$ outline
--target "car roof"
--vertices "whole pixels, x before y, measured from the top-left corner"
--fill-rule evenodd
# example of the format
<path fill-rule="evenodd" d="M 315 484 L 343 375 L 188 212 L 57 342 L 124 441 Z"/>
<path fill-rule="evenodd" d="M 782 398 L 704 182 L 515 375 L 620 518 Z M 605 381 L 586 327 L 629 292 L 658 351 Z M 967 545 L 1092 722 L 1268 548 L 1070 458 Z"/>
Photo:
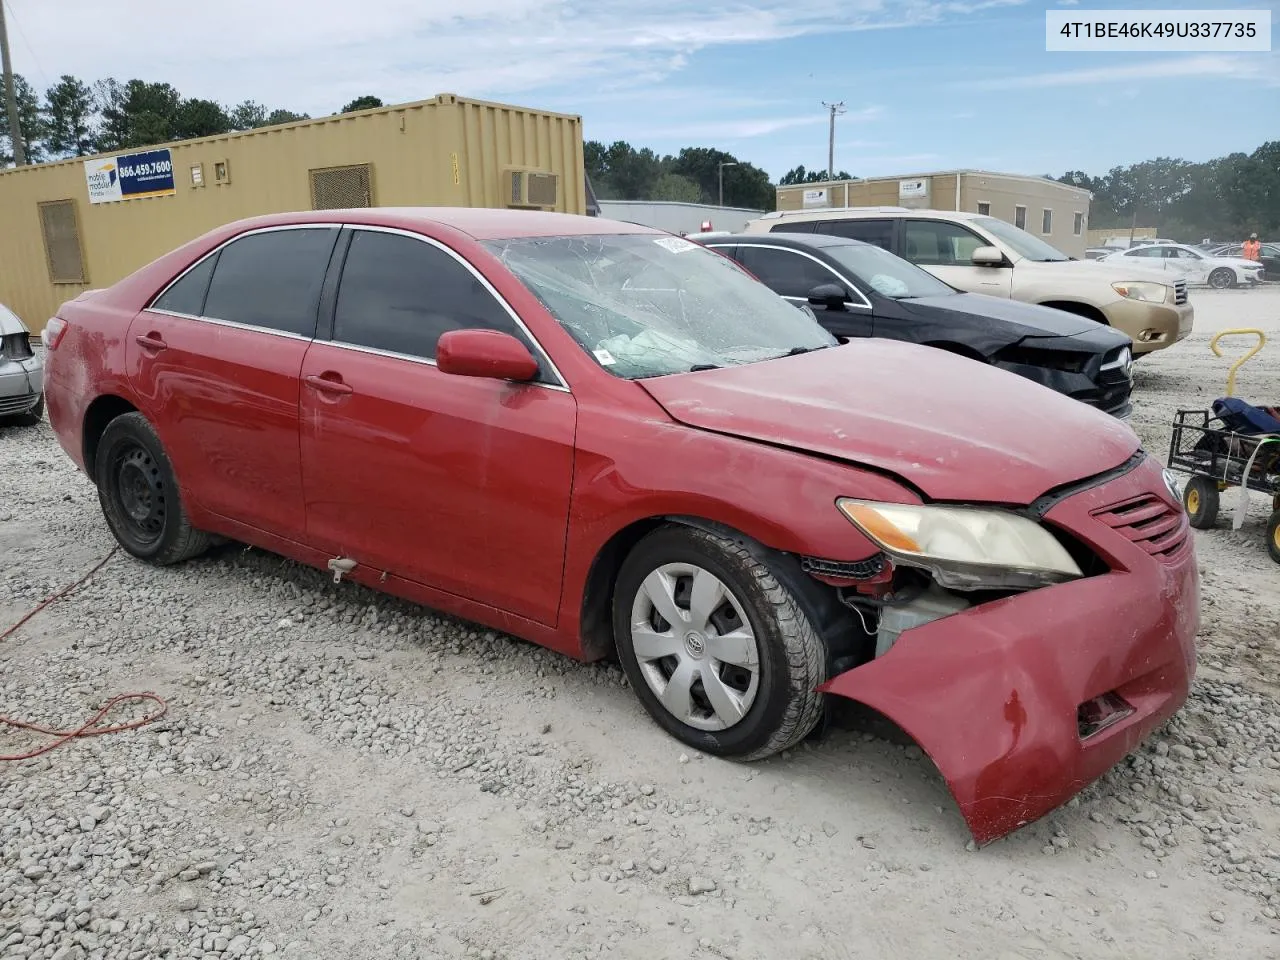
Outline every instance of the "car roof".
<path fill-rule="evenodd" d="M 415 206 L 411 207 L 383 207 L 292 212 L 266 215 L 239 221 L 235 226 L 244 229 L 311 223 L 345 223 L 416 230 L 442 226 L 462 232 L 477 240 L 487 240 L 532 237 L 625 234 L 664 234 L 654 228 L 603 218 L 542 211 L 500 209 Z"/>
<path fill-rule="evenodd" d="M 790 233 L 783 231 L 776 231 L 765 234 L 728 234 L 714 238 L 715 241 L 726 243 L 760 245 L 778 244 L 786 246 L 825 248 L 840 246 L 867 246 L 865 242 L 851 238 L 828 234 L 802 232 Z"/>
<path fill-rule="evenodd" d="M 854 207 L 853 206 L 765 212 L 758 219 L 763 221 L 792 220 L 800 221 L 829 218 L 836 219 L 849 219 L 908 215 L 914 217 L 937 218 L 966 221 L 984 219 L 991 219 L 990 215 L 966 211 L 955 211 L 895 206 L 870 206 Z"/>

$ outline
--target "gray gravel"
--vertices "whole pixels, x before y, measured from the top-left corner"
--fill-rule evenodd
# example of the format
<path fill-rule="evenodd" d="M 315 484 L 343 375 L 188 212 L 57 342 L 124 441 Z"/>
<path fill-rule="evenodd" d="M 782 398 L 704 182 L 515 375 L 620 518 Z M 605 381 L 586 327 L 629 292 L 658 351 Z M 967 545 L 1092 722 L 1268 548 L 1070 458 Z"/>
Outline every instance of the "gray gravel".
<path fill-rule="evenodd" d="M 1261 506 L 1244 529 L 1197 535 L 1206 584 L 1202 666 L 1190 703 L 1158 736 L 1058 813 L 976 853 L 942 783 L 917 747 L 857 717 L 843 718 L 829 737 L 754 766 L 725 763 L 683 749 L 644 718 L 616 666 L 584 665 L 232 544 L 182 567 L 157 571 L 120 556 L 0 646 L 0 713 L 53 725 L 79 725 L 112 694 L 151 689 L 168 699 L 168 716 L 139 731 L 79 741 L 32 761 L 0 765 L 0 957 L 81 960 L 447 957 L 532 960 L 597 957 L 847 958 L 908 947 L 912 955 L 969 958 L 1270 956 L 1280 951 L 1280 735 L 1277 574 L 1261 552 Z M 92 487 L 71 468 L 46 427 L 0 432 L 0 630 L 111 550 Z M 1199 335 L 1173 355 L 1144 361 L 1137 428 L 1157 452 L 1171 406 L 1196 402 L 1223 373 Z M 1280 297 L 1272 294 L 1196 294 L 1199 316 L 1240 323 L 1240 305 L 1269 312 Z M 0 729 L 0 754 L 30 747 L 33 737 Z M 147 711 L 144 703 L 115 714 L 115 722 Z"/>

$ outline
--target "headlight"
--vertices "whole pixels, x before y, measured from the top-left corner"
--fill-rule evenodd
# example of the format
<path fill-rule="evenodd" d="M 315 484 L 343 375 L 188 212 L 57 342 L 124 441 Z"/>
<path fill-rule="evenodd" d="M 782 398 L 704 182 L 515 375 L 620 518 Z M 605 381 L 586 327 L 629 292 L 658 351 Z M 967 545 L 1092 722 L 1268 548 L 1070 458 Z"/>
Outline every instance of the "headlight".
<path fill-rule="evenodd" d="M 1157 282 L 1141 281 L 1117 282 L 1111 285 L 1113 290 L 1125 298 L 1148 302 L 1163 303 L 1168 296 L 1170 288 L 1166 285 Z"/>
<path fill-rule="evenodd" d="M 1036 522 L 1005 510 L 967 507 L 905 505 L 840 498 L 836 504 L 849 520 L 899 564 L 927 570 L 941 586 L 957 589 L 1025 589 L 1082 577 L 1082 571 L 1060 542 Z"/>
<path fill-rule="evenodd" d="M 1164 468 L 1162 472 L 1165 484 L 1174 501 L 1181 506 L 1182 502 L 1182 492 L 1175 475 L 1168 469 Z"/>

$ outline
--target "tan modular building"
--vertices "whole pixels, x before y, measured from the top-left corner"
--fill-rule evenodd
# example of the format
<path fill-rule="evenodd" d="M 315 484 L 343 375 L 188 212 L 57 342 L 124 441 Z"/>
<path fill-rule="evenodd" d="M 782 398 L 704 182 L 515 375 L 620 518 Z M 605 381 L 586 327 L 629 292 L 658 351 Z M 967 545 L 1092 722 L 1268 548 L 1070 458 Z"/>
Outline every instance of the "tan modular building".
<path fill-rule="evenodd" d="M 211 137 L 0 171 L 0 300 L 39 332 L 59 305 L 86 289 L 108 286 L 169 250 L 217 226 L 243 217 L 294 210 L 409 205 L 527 208 L 582 214 L 587 212 L 581 118 L 441 94 L 434 99 Z"/>
<path fill-rule="evenodd" d="M 788 210 L 880 206 L 959 211 L 986 214 L 1016 225 L 1069 255 L 1083 259 L 1086 247 L 1091 192 L 1044 178 L 968 170 L 805 184 L 776 188 L 777 210 Z"/>

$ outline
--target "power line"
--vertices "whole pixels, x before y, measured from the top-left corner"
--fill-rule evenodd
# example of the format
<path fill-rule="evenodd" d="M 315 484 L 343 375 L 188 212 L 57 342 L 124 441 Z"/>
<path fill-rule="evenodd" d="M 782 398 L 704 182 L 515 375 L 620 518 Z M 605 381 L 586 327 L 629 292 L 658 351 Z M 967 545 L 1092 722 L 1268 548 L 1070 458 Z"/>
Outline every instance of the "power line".
<path fill-rule="evenodd" d="M 32 61 L 41 80 L 46 87 L 50 86 L 49 75 L 45 72 L 25 34 L 18 19 L 11 0 L 0 0 L 0 4 L 8 4 L 9 18 L 17 32 L 23 46 L 29 54 Z"/>

